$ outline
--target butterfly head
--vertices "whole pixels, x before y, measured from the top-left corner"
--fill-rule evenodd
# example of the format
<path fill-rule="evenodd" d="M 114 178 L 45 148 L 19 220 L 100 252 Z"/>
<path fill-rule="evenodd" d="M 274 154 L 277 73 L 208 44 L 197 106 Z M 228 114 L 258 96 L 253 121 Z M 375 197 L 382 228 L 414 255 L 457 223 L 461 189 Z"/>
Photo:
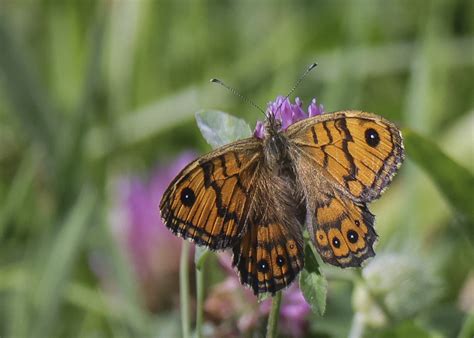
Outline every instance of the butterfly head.
<path fill-rule="evenodd" d="M 282 127 L 282 123 L 281 119 L 277 118 L 273 112 L 267 112 L 267 117 L 264 124 L 265 130 L 265 136 L 268 137 L 274 137 L 281 131 Z"/>

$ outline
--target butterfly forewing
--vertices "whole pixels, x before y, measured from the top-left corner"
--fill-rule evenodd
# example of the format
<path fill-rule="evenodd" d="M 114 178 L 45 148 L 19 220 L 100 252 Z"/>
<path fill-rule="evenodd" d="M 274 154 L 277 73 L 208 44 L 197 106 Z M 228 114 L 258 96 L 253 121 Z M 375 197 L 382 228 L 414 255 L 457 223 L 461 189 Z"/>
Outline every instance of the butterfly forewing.
<path fill-rule="evenodd" d="M 166 226 L 178 235 L 214 250 L 222 249 L 232 246 L 241 235 L 245 228 L 252 199 L 252 189 L 256 174 L 256 169 L 261 157 L 260 143 L 253 138 L 249 138 L 218 149 L 198 159 L 187 166 L 174 180 L 164 194 L 160 206 L 162 218 Z"/>
<path fill-rule="evenodd" d="M 314 170 L 326 176 L 340 191 L 350 194 L 356 201 L 368 202 L 379 197 L 389 183 L 403 161 L 403 148 L 401 134 L 394 124 L 378 116 L 369 113 L 353 111 L 346 111 L 320 115 L 312 118 L 305 119 L 290 126 L 287 133 L 292 145 L 305 157 L 314 163 Z"/>

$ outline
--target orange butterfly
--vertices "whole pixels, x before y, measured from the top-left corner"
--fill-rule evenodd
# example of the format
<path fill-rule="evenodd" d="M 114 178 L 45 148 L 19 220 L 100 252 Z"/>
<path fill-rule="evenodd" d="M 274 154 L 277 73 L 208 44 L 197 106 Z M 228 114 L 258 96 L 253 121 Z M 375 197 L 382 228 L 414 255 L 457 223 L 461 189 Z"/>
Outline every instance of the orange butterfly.
<path fill-rule="evenodd" d="M 366 259 L 374 255 L 373 246 L 377 236 L 374 229 L 374 217 L 365 204 L 380 196 L 404 160 L 404 150 L 400 131 L 394 124 L 376 115 L 358 111 L 344 111 L 313 116 L 282 128 L 282 112 L 289 108 L 291 113 L 298 113 L 285 97 L 284 107 L 279 103 L 280 111 L 270 108 L 263 126 L 262 134 L 228 144 L 209 153 L 192 162 L 176 176 L 164 194 L 160 206 L 163 222 L 173 233 L 214 250 L 233 248 L 233 264 L 239 272 L 241 282 L 251 287 L 255 294 L 269 292 L 273 294 L 291 283 L 303 267 L 304 261 L 303 225 L 306 224 L 313 242 L 325 262 L 342 267 L 357 267 Z"/>

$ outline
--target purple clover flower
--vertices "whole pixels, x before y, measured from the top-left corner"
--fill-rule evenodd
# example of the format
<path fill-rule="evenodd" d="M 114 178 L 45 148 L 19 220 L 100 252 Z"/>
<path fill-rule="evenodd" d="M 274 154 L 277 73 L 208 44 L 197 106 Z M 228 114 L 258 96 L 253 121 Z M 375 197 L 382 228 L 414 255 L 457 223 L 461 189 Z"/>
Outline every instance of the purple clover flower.
<path fill-rule="evenodd" d="M 280 315 L 279 327 L 280 327 L 282 333 L 290 337 L 304 337 L 309 328 L 309 324 L 308 317 L 311 312 L 311 309 L 298 286 L 298 282 L 294 282 L 283 294 Z M 271 309 L 271 300 L 266 300 L 261 304 L 260 309 L 261 313 L 268 317 Z"/>
<path fill-rule="evenodd" d="M 168 308 L 178 299 L 179 286 L 179 262 L 182 240 L 173 235 L 164 225 L 157 209 L 162 195 L 171 181 L 185 165 L 197 157 L 191 152 L 185 152 L 170 164 L 157 166 L 148 181 L 136 176 L 125 176 L 118 179 L 113 190 L 114 198 L 110 216 L 110 224 L 116 239 L 131 263 L 140 289 L 143 293 L 147 308 L 152 311 Z M 102 257 L 92 257 L 92 267 L 106 287 L 114 285 L 100 261 Z"/>
<path fill-rule="evenodd" d="M 264 321 L 268 317 L 271 307 L 271 299 L 267 299 L 259 304 L 251 289 L 242 287 L 236 274 L 231 265 L 231 256 L 226 253 L 219 255 L 219 260 L 223 268 L 227 275 L 226 279 L 212 288 L 205 302 L 205 311 L 207 315 L 215 324 L 215 330 L 218 336 L 227 337 L 241 336 L 255 330 L 259 325 L 263 325 Z M 290 337 L 304 337 L 309 328 L 309 315 L 312 310 L 305 300 L 301 291 L 297 283 L 293 283 L 288 289 L 284 290 L 280 313 L 279 330 L 284 334 Z"/>
<path fill-rule="evenodd" d="M 324 114 L 324 108 L 322 104 L 317 105 L 316 99 L 313 99 L 308 107 L 308 112 L 306 113 L 302 108 L 303 103 L 298 96 L 295 100 L 295 104 L 291 104 L 290 100 L 283 96 L 279 96 L 273 101 L 268 103 L 266 116 L 273 115 L 281 122 L 281 130 L 286 130 L 291 124 L 309 117 Z M 265 135 L 265 125 L 264 121 L 257 121 L 257 123 L 254 132 L 254 136 L 260 139 L 263 139 Z"/>

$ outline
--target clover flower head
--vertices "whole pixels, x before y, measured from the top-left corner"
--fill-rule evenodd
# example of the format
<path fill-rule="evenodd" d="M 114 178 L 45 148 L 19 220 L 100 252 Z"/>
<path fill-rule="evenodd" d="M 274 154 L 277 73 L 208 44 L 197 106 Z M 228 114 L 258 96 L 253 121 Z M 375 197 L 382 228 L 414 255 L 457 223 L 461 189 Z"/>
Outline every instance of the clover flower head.
<path fill-rule="evenodd" d="M 384 327 L 387 323 L 387 315 L 394 319 L 400 320 L 412 317 L 424 309 L 428 308 L 439 296 L 441 291 L 441 280 L 432 267 L 423 259 L 417 258 L 417 254 L 403 253 L 382 253 L 369 262 L 362 272 L 364 283 L 359 283 L 354 291 L 353 300 L 354 310 L 358 313 L 358 318 L 372 327 Z"/>
<path fill-rule="evenodd" d="M 171 306 L 178 294 L 179 259 L 182 241 L 171 233 L 164 225 L 157 210 L 162 195 L 170 182 L 186 164 L 195 158 L 195 154 L 191 152 L 184 152 L 168 165 L 158 165 L 147 180 L 133 174 L 121 176 L 112 182 L 111 193 L 112 197 L 109 223 L 115 238 L 131 265 L 146 303 L 147 308 L 151 311 L 157 311 Z M 102 255 L 91 256 L 91 264 L 93 269 L 106 289 L 112 289 L 114 283 L 113 278 L 106 272 L 106 264 L 102 263 L 106 257 Z"/>
<path fill-rule="evenodd" d="M 215 324 L 214 328 L 216 336 L 225 337 L 229 336 L 222 333 L 223 328 L 227 330 L 232 327 L 233 336 L 240 336 L 256 330 L 258 326 L 262 325 L 269 314 L 271 309 L 271 299 L 268 298 L 259 303 L 253 294 L 251 289 L 241 287 L 239 279 L 232 267 L 230 255 L 224 253 L 219 256 L 219 261 L 227 275 L 226 279 L 212 288 L 208 297 L 205 303 L 205 311 L 207 315 Z M 288 289 L 284 290 L 281 307 L 279 325 L 281 332 L 290 337 L 304 337 L 309 329 L 309 316 L 311 309 L 309 305 L 306 301 L 297 283 L 293 283 Z"/>
<path fill-rule="evenodd" d="M 307 112 L 303 110 L 303 103 L 300 98 L 297 97 L 293 105 L 288 98 L 283 96 L 279 96 L 273 101 L 268 103 L 266 115 L 268 116 L 272 115 L 281 122 L 281 130 L 286 130 L 291 124 L 309 117 L 324 114 L 324 108 L 320 103 L 318 106 L 316 99 L 313 98 L 307 109 Z M 254 136 L 260 139 L 263 139 L 265 135 L 265 121 L 258 121 L 254 131 Z"/>

